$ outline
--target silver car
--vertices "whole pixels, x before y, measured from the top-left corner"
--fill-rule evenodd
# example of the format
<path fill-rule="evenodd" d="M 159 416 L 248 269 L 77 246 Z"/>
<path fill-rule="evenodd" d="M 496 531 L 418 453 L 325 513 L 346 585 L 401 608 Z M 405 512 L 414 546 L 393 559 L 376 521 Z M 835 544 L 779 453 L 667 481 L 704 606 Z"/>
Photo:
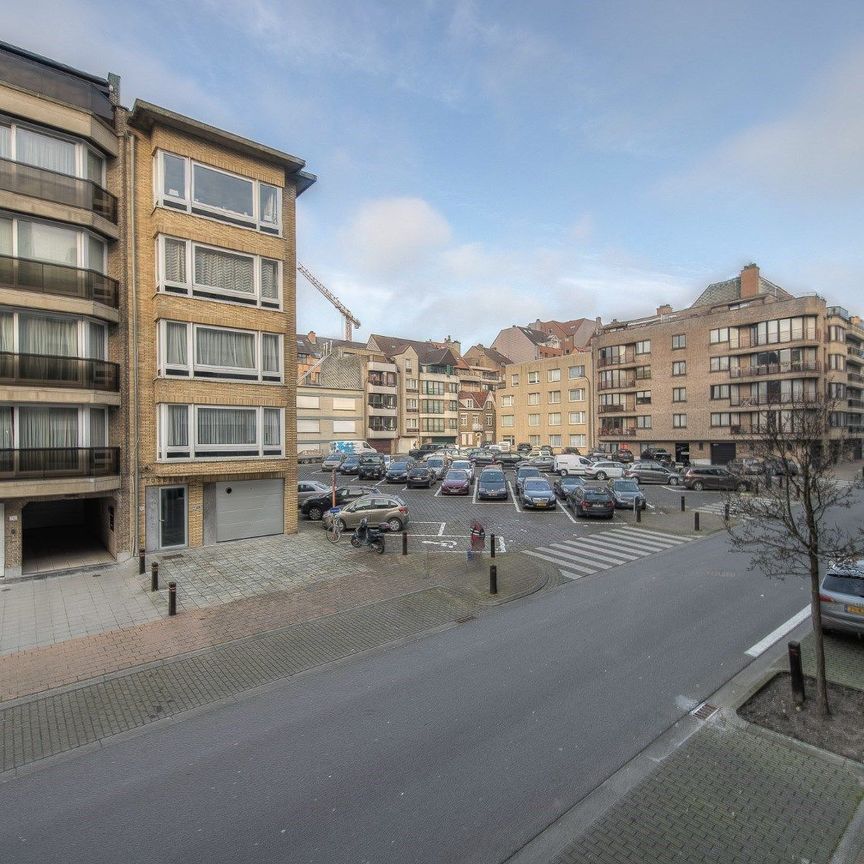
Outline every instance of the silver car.
<path fill-rule="evenodd" d="M 822 581 L 820 592 L 820 604 L 822 621 L 824 630 L 838 630 L 858 634 L 864 634 L 864 558 L 848 564 L 837 564 L 830 566 Z"/>
<path fill-rule="evenodd" d="M 321 465 L 321 471 L 331 471 L 340 467 L 342 462 L 347 454 L 337 451 L 331 453 L 324 458 Z"/>
<path fill-rule="evenodd" d="M 328 492 L 331 487 L 318 481 L 301 481 L 298 481 L 298 507 L 301 507 L 307 499 L 320 496 Z"/>

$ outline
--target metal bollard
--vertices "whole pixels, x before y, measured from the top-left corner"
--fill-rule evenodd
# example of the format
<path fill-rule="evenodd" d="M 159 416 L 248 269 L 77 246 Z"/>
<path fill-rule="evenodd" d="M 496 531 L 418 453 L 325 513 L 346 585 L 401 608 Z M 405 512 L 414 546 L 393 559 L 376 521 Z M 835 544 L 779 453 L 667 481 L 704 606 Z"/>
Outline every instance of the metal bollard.
<path fill-rule="evenodd" d="M 637 523 L 641 523 L 641 509 L 638 505 L 638 501 L 634 500 L 634 504 L 635 518 Z"/>
<path fill-rule="evenodd" d="M 788 642 L 788 652 L 790 667 L 790 679 L 794 703 L 799 706 L 803 704 L 806 698 L 805 694 L 801 653 L 800 644 L 795 641 Z"/>
<path fill-rule="evenodd" d="M 143 575 L 146 571 L 145 551 L 143 548 L 139 550 L 139 575 Z"/>
<path fill-rule="evenodd" d="M 402 531 L 402 555 L 405 556 L 408 554 L 408 536 L 406 531 Z"/>
<path fill-rule="evenodd" d="M 496 540 L 495 535 L 493 532 L 491 535 L 491 545 L 490 558 L 496 558 Z"/>
<path fill-rule="evenodd" d="M 168 582 L 168 589 L 169 593 L 168 598 L 169 603 L 168 610 L 168 616 L 176 616 L 176 582 Z"/>
<path fill-rule="evenodd" d="M 684 497 L 682 494 L 680 503 L 681 511 L 681 512 L 685 512 L 685 496 Z"/>
<path fill-rule="evenodd" d="M 490 565 L 489 578 L 489 593 L 493 595 L 497 595 L 498 591 L 497 578 L 497 565 Z"/>
<path fill-rule="evenodd" d="M 694 529 L 696 532 L 700 531 L 700 514 L 698 510 L 694 511 Z"/>
<path fill-rule="evenodd" d="M 730 517 L 730 506 L 727 502 L 724 506 L 724 521 L 729 523 Z"/>
<path fill-rule="evenodd" d="M 159 566 L 158 562 L 153 562 L 151 566 L 151 592 L 159 591 Z"/>

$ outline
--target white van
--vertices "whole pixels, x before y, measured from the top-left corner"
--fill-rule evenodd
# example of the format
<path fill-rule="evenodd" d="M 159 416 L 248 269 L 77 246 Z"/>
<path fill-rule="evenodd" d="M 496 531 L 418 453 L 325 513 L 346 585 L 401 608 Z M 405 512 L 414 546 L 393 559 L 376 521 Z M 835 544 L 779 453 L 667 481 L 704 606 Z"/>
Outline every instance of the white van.
<path fill-rule="evenodd" d="M 567 476 L 568 474 L 579 475 L 584 475 L 586 471 L 592 464 L 592 461 L 583 456 L 572 454 L 562 454 L 554 457 L 554 471 L 561 476 Z"/>
<path fill-rule="evenodd" d="M 332 441 L 330 444 L 331 451 L 337 451 L 349 454 L 377 453 L 378 452 L 365 441 L 361 440 L 343 440 L 341 441 Z"/>

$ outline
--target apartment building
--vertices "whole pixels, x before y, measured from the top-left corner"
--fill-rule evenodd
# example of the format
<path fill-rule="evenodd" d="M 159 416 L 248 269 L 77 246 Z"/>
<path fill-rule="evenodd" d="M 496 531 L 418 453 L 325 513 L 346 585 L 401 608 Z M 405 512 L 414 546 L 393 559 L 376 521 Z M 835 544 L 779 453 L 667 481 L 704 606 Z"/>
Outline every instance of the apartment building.
<path fill-rule="evenodd" d="M 478 344 L 468 349 L 462 356 L 466 369 L 460 377 L 461 386 L 465 390 L 496 390 L 503 382 L 504 367 L 512 361 L 494 349 Z"/>
<path fill-rule="evenodd" d="M 130 273 L 134 273 L 130 315 L 133 334 L 130 446 L 136 449 L 141 477 L 139 493 L 139 537 L 148 550 L 165 550 L 297 530 L 295 403 L 297 387 L 295 304 L 296 275 L 295 199 L 315 181 L 299 158 L 146 102 L 136 101 L 129 116 Z"/>
<path fill-rule="evenodd" d="M 127 411 L 129 403 L 123 244 L 126 233 L 122 125 L 116 105 L 119 80 L 95 77 L 0 42 L 0 380 L 0 547 L 1 577 L 128 559 L 132 549 Z"/>
<path fill-rule="evenodd" d="M 472 447 L 483 446 L 495 442 L 496 424 L 496 414 L 495 395 L 491 390 L 459 392 L 459 439 L 458 443 L 460 447 Z"/>
<path fill-rule="evenodd" d="M 527 443 L 534 447 L 547 445 L 558 448 L 575 447 L 584 452 L 594 446 L 593 429 L 593 369 L 591 352 L 586 350 L 563 355 L 507 365 L 504 372 L 505 379 L 503 387 L 496 392 L 497 414 L 497 440 L 514 444 Z"/>
<path fill-rule="evenodd" d="M 528 325 L 515 325 L 501 330 L 492 344 L 492 349 L 500 355 L 506 356 L 512 363 L 520 363 L 568 353 L 582 349 L 588 344 L 599 323 L 599 318 L 595 321 L 583 318 L 561 322 L 556 320 L 544 321 L 538 320 Z"/>
<path fill-rule="evenodd" d="M 744 268 L 738 277 L 708 286 L 690 307 L 676 312 L 669 306 L 658 307 L 655 317 L 608 324 L 593 339 L 600 444 L 610 452 L 625 446 L 635 453 L 650 445 L 668 448 L 678 461 L 723 463 L 748 452 L 747 435 L 768 421 L 769 410 L 829 393 L 841 401 L 831 436 L 834 450 L 847 440 L 852 454 L 861 453 L 862 332 L 860 320 L 813 293 L 796 297 L 762 277 L 755 263 Z"/>

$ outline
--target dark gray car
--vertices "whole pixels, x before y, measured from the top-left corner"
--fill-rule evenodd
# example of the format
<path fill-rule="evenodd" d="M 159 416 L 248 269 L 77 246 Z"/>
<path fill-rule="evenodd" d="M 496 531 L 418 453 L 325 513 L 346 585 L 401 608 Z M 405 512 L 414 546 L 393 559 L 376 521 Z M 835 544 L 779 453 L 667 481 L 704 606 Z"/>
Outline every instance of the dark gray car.
<path fill-rule="evenodd" d="M 557 498 L 548 480 L 541 478 L 528 477 L 524 480 L 520 495 L 520 503 L 524 509 L 555 509 L 557 504 Z"/>
<path fill-rule="evenodd" d="M 656 461 L 644 460 L 639 460 L 630 465 L 625 472 L 624 476 L 635 480 L 640 483 L 655 483 L 667 485 L 678 485 L 682 482 L 680 475 L 676 472 Z"/>

